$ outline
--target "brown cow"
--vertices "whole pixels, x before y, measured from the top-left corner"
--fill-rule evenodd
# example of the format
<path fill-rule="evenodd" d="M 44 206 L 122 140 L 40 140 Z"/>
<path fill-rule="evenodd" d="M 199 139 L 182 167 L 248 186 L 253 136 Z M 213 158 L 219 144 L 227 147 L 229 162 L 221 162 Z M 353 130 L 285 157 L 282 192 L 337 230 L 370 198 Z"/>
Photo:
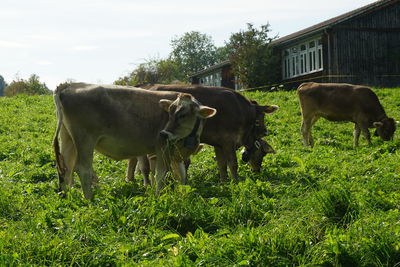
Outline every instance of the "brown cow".
<path fill-rule="evenodd" d="M 142 85 L 140 86 L 151 90 L 164 91 L 173 91 L 192 94 L 198 101 L 208 106 L 218 110 L 217 115 L 207 120 L 200 138 L 201 142 L 211 145 L 214 147 L 220 174 L 221 182 L 227 179 L 227 167 L 228 165 L 233 179 L 238 179 L 237 169 L 238 167 L 236 155 L 236 151 L 239 147 L 243 146 L 252 153 L 258 151 L 255 148 L 259 139 L 267 134 L 267 131 L 264 122 L 264 115 L 275 111 L 279 108 L 274 105 L 269 105 L 261 106 L 255 101 L 251 101 L 236 91 L 227 88 L 196 85 Z M 266 154 L 261 153 L 257 154 L 262 157 Z M 254 161 L 254 156 L 250 158 Z M 261 165 L 262 158 L 259 162 Z"/>
<path fill-rule="evenodd" d="M 109 157 L 117 160 L 128 159 L 146 154 L 155 153 L 160 160 L 157 161 L 156 174 L 157 190 L 161 189 L 171 158 L 175 157 L 175 144 L 180 142 L 196 128 L 201 131 L 204 119 L 215 115 L 216 110 L 199 104 L 191 95 L 174 92 L 156 92 L 130 87 L 93 85 L 81 83 L 73 83 L 60 86 L 56 89 L 54 98 L 57 109 L 58 123 L 54 141 L 54 146 L 60 185 L 60 192 L 66 192 L 68 186 L 72 186 L 72 177 L 74 170 L 78 173 L 84 194 L 87 199 L 92 199 L 92 186 L 97 179 L 92 168 L 93 152 L 95 150 Z M 185 176 L 182 159 L 179 168 L 182 176 Z"/>
<path fill-rule="evenodd" d="M 301 130 L 303 137 L 304 144 L 307 146 L 313 146 L 314 142 L 312 137 L 311 130 L 312 125 L 321 117 L 325 118 L 331 121 L 349 121 L 355 123 L 354 134 L 354 147 L 358 146 L 358 142 L 361 131 L 369 144 L 371 144 L 370 135 L 368 128 L 376 127 L 376 133 L 385 141 L 392 139 L 396 126 L 395 119 L 388 118 L 377 96 L 370 88 L 359 85 L 327 83 L 320 83 L 308 82 L 300 85 L 297 90 L 300 102 L 302 115 L 302 121 Z"/>

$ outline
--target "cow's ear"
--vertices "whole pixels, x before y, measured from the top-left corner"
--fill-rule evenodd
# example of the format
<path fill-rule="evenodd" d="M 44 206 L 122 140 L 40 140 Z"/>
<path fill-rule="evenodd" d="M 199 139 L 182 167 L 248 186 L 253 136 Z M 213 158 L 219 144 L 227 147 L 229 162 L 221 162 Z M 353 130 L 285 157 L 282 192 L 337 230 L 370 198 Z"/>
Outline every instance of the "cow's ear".
<path fill-rule="evenodd" d="M 382 122 L 374 122 L 373 125 L 375 128 L 378 128 L 384 125 L 383 124 Z"/>
<path fill-rule="evenodd" d="M 197 147 L 195 151 L 194 151 L 192 155 L 196 155 L 197 154 L 203 149 L 204 145 L 200 143 Z"/>
<path fill-rule="evenodd" d="M 264 106 L 258 106 L 258 108 L 261 112 L 268 113 L 272 113 L 276 111 L 276 109 L 277 111 L 279 107 L 276 105 L 266 105 Z"/>
<path fill-rule="evenodd" d="M 217 112 L 217 110 L 213 108 L 205 106 L 200 106 L 198 113 L 198 115 L 202 118 L 210 118 L 214 116 Z"/>
<path fill-rule="evenodd" d="M 269 153 L 276 154 L 276 151 L 266 142 L 261 142 L 262 148 L 264 152 L 265 153 Z"/>
<path fill-rule="evenodd" d="M 168 112 L 169 112 L 169 108 L 173 102 L 173 101 L 166 99 L 161 99 L 159 102 L 160 107 L 164 110 Z"/>

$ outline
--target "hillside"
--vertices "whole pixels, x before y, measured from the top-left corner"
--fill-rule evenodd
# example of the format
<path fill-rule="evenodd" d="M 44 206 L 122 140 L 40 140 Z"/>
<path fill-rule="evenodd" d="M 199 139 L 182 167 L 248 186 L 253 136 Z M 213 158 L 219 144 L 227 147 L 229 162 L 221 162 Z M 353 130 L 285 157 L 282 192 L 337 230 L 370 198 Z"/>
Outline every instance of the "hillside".
<path fill-rule="evenodd" d="M 301 142 L 300 127 L 301 118 L 296 92 L 276 92 L 270 93 L 254 92 L 245 94 L 261 103 L 277 104 L 281 109 L 265 118 L 271 135 L 265 137 L 278 153 L 265 156 L 261 173 L 252 173 L 249 167 L 240 162 L 239 173 L 245 181 L 220 184 L 212 149 L 207 147 L 193 158 L 188 177 L 189 186 L 170 187 L 159 198 L 155 197 L 153 188 L 143 188 L 140 174 L 132 184 L 124 182 L 126 161 L 117 162 L 96 154 L 94 167 L 100 179 L 100 185 L 92 202 L 85 201 L 79 187 L 72 190 L 66 199 L 60 198 L 55 191 L 58 185 L 52 149 L 52 139 L 56 124 L 52 96 L 21 96 L 10 98 L 0 98 L 0 265 L 84 265 L 205 266 L 286 266 L 291 265 L 362 266 L 393 266 L 400 263 L 400 170 L 399 157 L 400 139 L 397 131 L 394 141 L 384 142 L 373 136 L 371 147 L 360 136 L 360 147 L 353 150 L 353 123 L 333 123 L 320 119 L 312 129 L 316 144 L 313 149 L 304 147 Z M 389 117 L 400 120 L 400 89 L 375 89 Z M 79 178 L 74 179 L 79 186 Z"/>

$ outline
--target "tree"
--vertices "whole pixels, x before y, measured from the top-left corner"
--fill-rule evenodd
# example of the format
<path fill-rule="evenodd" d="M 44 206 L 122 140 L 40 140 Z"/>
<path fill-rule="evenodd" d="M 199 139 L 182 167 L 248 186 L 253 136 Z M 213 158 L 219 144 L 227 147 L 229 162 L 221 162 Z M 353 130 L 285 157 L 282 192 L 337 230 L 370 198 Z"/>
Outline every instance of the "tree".
<path fill-rule="evenodd" d="M 217 48 L 214 44 L 210 36 L 193 31 L 184 34 L 180 37 L 175 38 L 171 42 L 172 51 L 167 59 L 148 59 L 143 63 L 139 64 L 136 69 L 126 76 L 120 78 L 113 83 L 121 85 L 133 85 L 145 83 L 176 83 L 189 82 L 189 76 L 192 74 L 210 66 L 228 59 L 228 49 L 226 46 Z"/>
<path fill-rule="evenodd" d="M 191 75 L 218 62 L 218 60 L 216 57 L 216 51 L 217 49 L 214 44 L 211 37 L 205 34 L 195 31 L 185 33 L 183 36 L 171 40 L 172 51 L 170 55 L 170 59 L 174 61 L 179 67 L 181 71 L 182 71 L 186 78 Z"/>
<path fill-rule="evenodd" d="M 51 92 L 47 87 L 45 83 L 41 83 L 39 79 L 39 76 L 35 74 L 33 74 L 29 77 L 28 82 L 29 90 L 32 95 L 41 95 L 50 94 Z"/>
<path fill-rule="evenodd" d="M 170 59 L 149 59 L 144 63 L 139 64 L 138 67 L 126 76 L 120 78 L 114 82 L 114 84 L 121 85 L 134 85 L 148 83 L 154 84 L 157 83 L 173 83 L 171 82 L 179 83 L 180 80 L 186 79 L 175 62 Z"/>
<path fill-rule="evenodd" d="M 4 79 L 3 76 L 0 75 L 0 96 L 3 96 L 4 92 L 4 88 L 8 85 L 7 84 Z"/>
<path fill-rule="evenodd" d="M 39 76 L 35 74 L 32 74 L 29 78 L 28 80 L 18 79 L 16 81 L 12 81 L 11 84 L 6 87 L 4 91 L 4 95 L 7 96 L 14 96 L 18 94 L 35 95 L 39 95 L 50 94 L 51 92 L 47 87 L 45 83 L 41 83 L 39 79 Z"/>
<path fill-rule="evenodd" d="M 240 84 L 244 87 L 256 87 L 274 84 L 279 81 L 279 56 L 274 54 L 273 49 L 270 44 L 276 37 L 269 37 L 270 28 L 270 24 L 262 25 L 260 29 L 254 28 L 253 24 L 247 23 L 247 30 L 232 34 L 227 45 L 229 52 L 229 58 L 233 67 L 233 71 L 238 78 Z"/>

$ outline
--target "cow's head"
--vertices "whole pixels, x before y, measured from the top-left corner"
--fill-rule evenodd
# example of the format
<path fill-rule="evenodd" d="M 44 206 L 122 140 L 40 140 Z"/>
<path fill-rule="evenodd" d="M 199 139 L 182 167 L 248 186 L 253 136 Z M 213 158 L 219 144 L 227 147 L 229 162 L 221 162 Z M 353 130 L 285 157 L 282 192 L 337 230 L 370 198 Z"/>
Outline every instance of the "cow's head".
<path fill-rule="evenodd" d="M 275 105 L 259 105 L 256 101 L 252 100 L 251 101 L 252 103 L 255 107 L 256 115 L 256 119 L 254 125 L 254 133 L 255 138 L 260 138 L 267 135 L 268 131 L 266 127 L 264 122 L 264 118 L 265 114 L 267 114 L 275 112 L 279 107 Z"/>
<path fill-rule="evenodd" d="M 194 97 L 189 94 L 182 93 L 178 95 L 177 99 L 173 101 L 167 99 L 163 99 L 159 101 L 161 108 L 168 112 L 169 118 L 167 123 L 164 129 L 160 132 L 160 136 L 170 141 L 177 141 L 183 139 L 188 136 L 193 134 L 199 136 L 201 132 L 202 125 L 200 122 L 201 120 L 213 117 L 216 113 L 216 109 L 201 105 Z"/>
<path fill-rule="evenodd" d="M 245 147 L 243 151 L 242 152 L 242 159 L 244 162 L 248 162 L 251 167 L 253 171 L 258 172 L 260 171 L 263 158 L 266 154 L 271 153 L 275 154 L 276 153 L 274 149 L 264 140 L 263 139 L 259 139 L 254 142 L 252 146 L 249 147 Z"/>
<path fill-rule="evenodd" d="M 375 136 L 380 136 L 382 140 L 387 141 L 391 140 L 393 137 L 394 133 L 396 129 L 396 121 L 392 118 L 386 118 L 378 122 L 374 122 L 373 125 L 376 129 L 375 134 Z"/>

